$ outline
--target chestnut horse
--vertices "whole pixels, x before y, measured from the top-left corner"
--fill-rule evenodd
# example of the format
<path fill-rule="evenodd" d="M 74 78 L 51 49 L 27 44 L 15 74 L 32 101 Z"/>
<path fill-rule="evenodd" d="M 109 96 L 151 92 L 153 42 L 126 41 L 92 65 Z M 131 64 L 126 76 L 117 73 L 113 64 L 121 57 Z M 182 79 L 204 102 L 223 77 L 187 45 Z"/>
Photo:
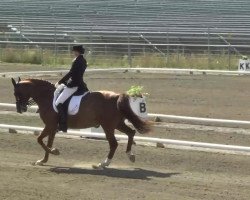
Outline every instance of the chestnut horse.
<path fill-rule="evenodd" d="M 106 159 L 94 167 L 103 169 L 109 165 L 117 148 L 118 144 L 114 134 L 115 129 L 116 129 L 124 133 L 128 136 L 128 141 L 126 153 L 128 154 L 129 159 L 133 162 L 135 161 L 135 157 L 131 151 L 134 136 L 136 131 L 127 126 L 124 121 L 127 119 L 131 122 L 138 132 L 142 134 L 151 131 L 148 123 L 142 120 L 136 115 L 135 115 L 130 106 L 129 100 L 129 96 L 125 94 L 118 94 L 108 91 L 102 91 L 98 92 L 92 92 L 83 98 L 80 107 L 78 114 L 72 116 L 68 116 L 68 127 L 74 129 L 80 129 L 99 126 L 102 126 L 109 144 L 110 150 Z M 59 150 L 55 148 L 52 148 L 54 138 L 58 128 L 58 115 L 53 108 L 53 97 L 55 89 L 56 89 L 54 85 L 47 81 L 34 79 L 27 79 L 22 81 L 21 81 L 20 77 L 18 83 L 12 78 L 12 82 L 14 86 L 14 93 L 16 100 L 16 107 L 18 113 L 26 112 L 31 100 L 38 104 L 40 117 L 44 123 L 45 127 L 37 139 L 37 141 L 45 151 L 45 155 L 43 159 L 37 161 L 36 164 L 41 165 L 47 162 L 50 154 L 59 155 Z M 47 146 L 43 141 L 44 137 L 48 137 Z"/>

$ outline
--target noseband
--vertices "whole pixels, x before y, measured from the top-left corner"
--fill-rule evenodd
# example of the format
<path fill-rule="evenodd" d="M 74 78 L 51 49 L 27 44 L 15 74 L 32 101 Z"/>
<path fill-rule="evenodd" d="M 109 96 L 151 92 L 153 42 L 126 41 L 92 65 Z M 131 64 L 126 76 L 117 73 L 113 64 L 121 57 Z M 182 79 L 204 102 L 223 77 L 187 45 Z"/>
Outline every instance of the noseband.
<path fill-rule="evenodd" d="M 24 104 L 19 100 L 21 99 L 17 99 L 16 102 L 16 104 L 17 112 L 22 113 L 23 110 L 27 110 L 27 107 L 31 107 L 31 106 L 36 104 L 34 100 L 33 99 L 27 100 L 29 101 L 25 104 Z"/>

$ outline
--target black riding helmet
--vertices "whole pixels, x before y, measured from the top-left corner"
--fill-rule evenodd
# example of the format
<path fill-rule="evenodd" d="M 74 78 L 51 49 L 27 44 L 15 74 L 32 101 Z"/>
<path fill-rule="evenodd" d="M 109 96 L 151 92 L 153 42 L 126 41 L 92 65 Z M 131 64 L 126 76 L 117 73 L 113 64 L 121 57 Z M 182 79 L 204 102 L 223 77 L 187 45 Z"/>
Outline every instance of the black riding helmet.
<path fill-rule="evenodd" d="M 85 50 L 82 45 L 75 45 L 74 47 L 73 45 L 72 51 L 76 51 L 80 53 L 80 54 L 84 54 Z"/>

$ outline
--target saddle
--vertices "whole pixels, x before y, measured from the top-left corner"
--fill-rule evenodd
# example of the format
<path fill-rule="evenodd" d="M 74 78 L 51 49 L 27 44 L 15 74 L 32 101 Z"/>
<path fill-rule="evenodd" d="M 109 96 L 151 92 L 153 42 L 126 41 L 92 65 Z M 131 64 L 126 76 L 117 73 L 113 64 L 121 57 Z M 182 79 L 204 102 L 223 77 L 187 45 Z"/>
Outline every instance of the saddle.
<path fill-rule="evenodd" d="M 78 113 L 82 99 L 88 94 L 91 92 L 89 91 L 81 91 L 83 92 L 76 91 L 72 96 L 68 98 L 64 104 L 63 103 L 64 108 L 68 110 L 68 115 L 76 115 Z M 58 112 L 57 108 L 55 104 L 56 101 L 60 94 L 63 92 L 64 88 L 62 86 L 60 89 L 60 87 L 55 91 L 53 101 L 53 107 L 56 113 L 57 112 Z"/>

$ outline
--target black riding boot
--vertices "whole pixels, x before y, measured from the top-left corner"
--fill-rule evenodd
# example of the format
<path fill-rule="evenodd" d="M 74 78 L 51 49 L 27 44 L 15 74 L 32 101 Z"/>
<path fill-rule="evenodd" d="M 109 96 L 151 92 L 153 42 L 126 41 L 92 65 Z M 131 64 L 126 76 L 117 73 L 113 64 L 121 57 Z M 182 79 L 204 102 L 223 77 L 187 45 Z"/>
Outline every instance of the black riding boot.
<path fill-rule="evenodd" d="M 59 128 L 58 126 L 59 131 L 67 132 L 68 127 L 67 126 L 67 111 L 64 107 L 63 104 L 60 104 L 57 106 L 59 118 Z"/>

